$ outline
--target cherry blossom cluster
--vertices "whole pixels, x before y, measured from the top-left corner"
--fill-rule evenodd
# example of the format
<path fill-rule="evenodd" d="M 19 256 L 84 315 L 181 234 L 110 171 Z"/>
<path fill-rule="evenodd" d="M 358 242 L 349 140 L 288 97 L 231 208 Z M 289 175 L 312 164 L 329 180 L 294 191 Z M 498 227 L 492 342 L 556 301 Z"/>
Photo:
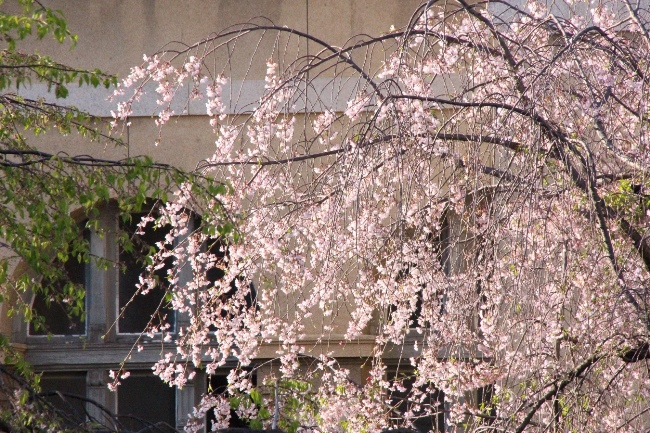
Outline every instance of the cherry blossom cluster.
<path fill-rule="evenodd" d="M 133 96 L 119 104 L 115 120 L 126 121 L 147 84 L 154 83 L 161 108 L 156 121 L 161 129 L 174 113 L 171 107 L 182 86 L 192 86 L 191 98 L 206 100 L 208 126 L 215 134 L 215 153 L 200 165 L 203 173 L 228 186 L 212 203 L 196 203 L 188 186 L 165 206 L 155 224 L 172 226 L 171 234 L 158 248 L 150 272 L 169 259 L 175 263 L 169 274 L 172 307 L 190 318 L 154 370 L 165 381 L 182 387 L 198 367 L 210 374 L 234 360 L 240 364 L 229 376 L 230 395 L 248 394 L 253 389 L 246 366 L 255 365 L 261 349 L 275 348 L 277 378 L 319 382 L 303 412 L 290 413 L 308 431 L 377 431 L 396 424 L 406 426 L 443 412 L 446 424 L 464 425 L 465 431 L 480 431 L 488 426 L 503 431 L 562 431 L 578 424 L 586 431 L 636 431 L 648 421 L 650 377 L 643 365 L 650 357 L 650 226 L 649 98 L 650 16 L 623 2 L 527 1 L 523 6 L 459 3 L 428 2 L 417 10 L 407 28 L 348 47 L 323 46 L 320 53 L 291 63 L 277 48 L 264 63 L 264 92 L 251 113 L 228 115 L 224 86 L 233 78 L 207 66 L 232 33 L 218 34 L 180 52 L 158 53 L 133 70 L 115 94 L 118 99 L 130 88 Z M 352 95 L 341 92 L 340 112 L 309 99 L 324 65 L 357 82 Z M 325 355 L 334 346 L 354 350 L 361 341 L 372 341 L 362 383 L 355 383 L 352 373 Z M 228 423 L 227 398 L 205 395 L 188 430 L 196 429 L 207 408 L 216 406 L 220 425 Z M 355 55 L 377 49 L 385 55 L 381 64 L 355 64 Z M 239 39 L 270 29 L 252 24 L 236 33 Z M 445 405 L 426 402 L 433 390 L 445 394 Z M 241 406 L 240 414 L 255 419 L 259 411 Z M 276 27 L 277 35 L 292 37 L 285 28 Z M 142 291 L 153 282 L 144 275 Z M 398 402 L 390 395 L 409 395 Z"/>

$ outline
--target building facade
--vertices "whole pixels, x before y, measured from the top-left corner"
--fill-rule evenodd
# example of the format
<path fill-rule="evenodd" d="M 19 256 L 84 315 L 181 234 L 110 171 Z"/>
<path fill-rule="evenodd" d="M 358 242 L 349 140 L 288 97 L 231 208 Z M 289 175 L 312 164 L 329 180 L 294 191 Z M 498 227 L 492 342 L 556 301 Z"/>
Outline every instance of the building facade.
<path fill-rule="evenodd" d="M 162 293 L 129 305 L 141 266 L 117 247 L 115 236 L 120 225 L 116 211 L 110 203 L 101 208 L 100 228 L 83 232 L 94 255 L 123 265 L 102 270 L 94 265 L 69 262 L 69 272 L 86 290 L 86 319 L 72 321 L 45 301 L 25 294 L 35 309 L 44 315 L 47 332 L 26 324 L 21 318 L 2 315 L 2 332 L 8 334 L 37 372 L 43 372 L 41 382 L 44 390 L 58 390 L 88 397 L 119 416 L 127 430 L 139 430 L 149 423 L 163 422 L 178 429 L 184 428 L 188 415 L 205 392 L 223 389 L 228 370 L 218 371 L 211 379 L 199 369 L 193 381 L 180 389 L 169 387 L 152 374 L 151 366 L 162 357 L 163 333 L 144 337 L 139 333 L 151 318 L 151 313 L 162 299 Z M 61 63 L 80 68 L 97 68 L 124 78 L 134 66 L 141 64 L 143 55 L 155 52 L 173 41 L 192 43 L 228 27 L 254 20 L 288 26 L 339 46 L 345 45 L 357 34 L 377 35 L 407 24 L 420 1 L 366 0 L 228 0 L 179 2 L 175 0 L 130 2 L 115 0 L 97 2 L 67 1 L 47 1 L 47 7 L 62 10 L 72 31 L 80 36 L 75 50 L 46 41 L 29 40 L 22 48 L 47 54 Z M 157 110 L 154 97 L 143 101 L 132 116 L 123 137 L 127 147 L 89 147 L 85 139 L 73 135 L 54 140 L 42 139 L 39 145 L 44 151 L 91 155 L 98 158 L 117 159 L 139 155 L 151 155 L 156 161 L 190 169 L 213 152 L 214 139 L 209 128 L 202 127 L 207 123 L 204 104 L 189 105 L 166 133 L 165 140 L 155 147 L 157 131 L 150 116 Z M 370 332 L 366 338 L 342 345 L 329 342 L 326 349 L 317 334 L 307 336 L 303 342 L 315 356 L 326 351 L 337 357 L 340 363 L 350 369 L 353 378 L 361 384 L 365 376 L 364 360 L 373 353 L 374 338 Z M 238 55 L 230 59 L 233 82 L 240 96 L 228 107 L 228 116 L 246 112 L 248 104 L 260 97 L 264 88 L 265 70 L 250 66 L 250 59 Z M 110 120 L 116 104 L 108 100 L 109 91 L 89 88 L 71 89 L 66 103 Z M 114 393 L 108 389 L 111 371 L 119 370 L 121 362 L 131 375 Z M 23 96 L 53 98 L 43 89 L 36 86 L 20 90 Z M 260 354 L 257 363 L 276 357 L 277 345 L 266 344 Z M 322 109 L 345 110 L 343 98 L 321 105 Z M 187 318 L 169 311 L 171 324 L 182 325 Z M 273 368 L 270 364 L 257 370 L 258 381 Z M 105 414 L 88 405 L 92 416 L 100 420 Z M 0 6 L 10 12 L 13 6 L 8 2 Z M 18 265 L 16 272 L 31 272 Z M 308 53 L 311 46 L 298 47 Z M 442 426 L 444 420 L 431 422 Z M 145 421 L 130 419 L 129 414 Z"/>

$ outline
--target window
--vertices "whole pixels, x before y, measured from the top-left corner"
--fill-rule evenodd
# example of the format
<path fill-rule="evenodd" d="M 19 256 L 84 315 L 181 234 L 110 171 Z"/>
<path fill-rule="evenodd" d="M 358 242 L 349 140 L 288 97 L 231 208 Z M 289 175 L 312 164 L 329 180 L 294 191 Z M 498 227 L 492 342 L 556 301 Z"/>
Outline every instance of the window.
<path fill-rule="evenodd" d="M 167 271 L 170 267 L 171 263 L 155 272 L 157 286 L 144 296 L 139 293 L 137 286 L 146 267 L 142 260 L 155 244 L 164 241 L 170 229 L 148 227 L 143 235 L 135 235 L 138 223 L 145 214 L 134 214 L 129 222 L 121 222 L 120 228 L 130 236 L 133 241 L 133 251 L 120 250 L 119 261 L 122 268 L 119 277 L 119 312 L 118 329 L 120 333 L 142 333 L 150 323 L 155 326 L 165 323 L 169 324 L 173 331 L 175 323 L 175 316 L 173 311 L 164 299 L 167 287 Z"/>
<path fill-rule="evenodd" d="M 215 257 L 217 261 L 214 266 L 206 271 L 206 278 L 212 285 L 216 282 L 224 278 L 225 274 L 224 267 L 227 266 L 226 260 L 227 254 L 227 248 L 221 240 L 210 239 L 207 242 L 206 250 Z M 244 298 L 246 306 L 241 308 L 250 308 L 256 304 L 256 291 L 254 286 L 251 282 L 249 289 Z M 235 277 L 230 283 L 231 290 L 221 296 L 221 300 L 222 304 L 234 296 L 238 289 L 238 283 L 242 281 Z M 228 312 L 224 310 L 220 310 L 220 316 L 224 318 L 228 317 Z"/>
<path fill-rule="evenodd" d="M 210 388 L 206 374 L 199 374 L 182 389 L 169 387 L 150 371 L 150 367 L 158 352 L 146 338 L 143 342 L 144 351 L 129 360 L 126 368 L 132 375 L 123 380 L 115 393 L 108 391 L 109 369 L 119 365 L 131 349 L 136 338 L 151 321 L 154 326 L 163 321 L 172 325 L 172 333 L 185 316 L 176 316 L 166 303 L 165 295 L 168 288 L 167 273 L 173 263 L 168 263 L 154 274 L 159 286 L 144 295 L 139 294 L 136 285 L 146 267 L 146 256 L 155 244 L 164 240 L 169 231 L 164 228 L 147 227 L 143 235 L 134 235 L 143 214 L 136 214 L 128 221 L 120 221 L 120 212 L 115 203 L 110 202 L 99 208 L 90 230 L 83 231 L 83 239 L 90 248 L 92 260 L 87 264 L 72 257 L 59 267 L 66 280 L 49 286 L 60 289 L 56 296 L 34 296 L 33 309 L 42 315 L 43 328 L 27 325 L 24 320 L 16 318 L 17 342 L 26 344 L 25 357 L 36 369 L 45 371 L 42 381 L 47 406 L 76 426 L 89 422 L 108 431 L 172 432 L 182 430 L 187 420 L 184 416 L 191 413 L 199 395 L 209 389 L 225 389 L 226 375 L 214 377 Z M 206 242 L 204 250 L 213 253 L 217 267 L 204 270 L 208 285 L 221 281 L 230 289 L 221 296 L 207 299 L 214 305 L 215 323 L 255 304 L 255 287 L 238 285 L 239 278 L 224 279 L 227 251 L 219 241 Z M 67 304 L 56 301 L 65 297 L 67 281 L 87 290 L 81 319 L 69 319 Z M 121 248 L 120 236 L 129 236 L 135 248 Z M 192 276 L 188 265 L 179 279 L 189 281 Z M 58 340 L 52 341 L 40 336 L 54 334 Z M 240 424 L 233 412 L 233 424 Z M 119 425 L 115 424 L 114 414 L 118 414 Z M 69 398 L 72 393 L 82 398 Z M 84 402 L 83 397 L 97 403 Z M 199 226 L 194 224 L 190 232 Z M 220 308 L 225 303 L 229 308 Z"/>
<path fill-rule="evenodd" d="M 391 392 L 389 396 L 393 409 L 393 413 L 391 417 L 395 422 L 402 421 L 407 413 L 411 415 L 411 421 L 415 430 L 422 432 L 445 432 L 444 393 L 430 386 L 425 387 L 418 390 L 423 393 L 422 398 L 416 399 L 412 393 L 415 380 L 412 373 L 402 373 L 394 371 L 388 373 L 388 380 L 395 389 Z"/>
<path fill-rule="evenodd" d="M 86 397 L 86 372 L 48 372 L 42 374 L 40 382 L 42 391 L 40 395 L 46 401 L 59 413 L 67 426 L 72 427 L 85 423 L 86 419 L 86 411 L 84 398 Z"/>
<path fill-rule="evenodd" d="M 469 394 L 467 397 L 468 402 L 470 406 L 478 409 L 479 416 L 474 417 L 474 424 L 488 426 L 494 421 L 497 414 L 493 400 L 494 390 L 494 385 L 488 385 L 477 389 Z"/>
<path fill-rule="evenodd" d="M 418 326 L 424 324 L 419 324 L 419 320 L 421 316 L 422 308 L 423 296 L 422 289 L 426 286 L 422 285 L 419 285 L 419 290 L 417 293 L 417 299 L 415 302 L 415 306 L 414 310 L 412 305 L 408 305 L 408 300 L 404 300 L 407 307 L 412 310 L 411 314 L 408 320 L 408 328 L 414 328 Z M 411 270 L 411 266 L 405 266 L 399 273 L 397 279 L 397 283 L 399 284 L 405 279 L 409 276 Z M 395 320 L 394 315 L 398 310 L 398 305 L 391 305 L 389 309 L 389 320 Z"/>
<path fill-rule="evenodd" d="M 35 295 L 32 304 L 36 319 L 29 324 L 29 335 L 37 336 L 48 335 L 86 335 L 85 318 L 85 304 L 81 307 L 68 299 L 75 299 L 75 289 L 86 287 L 88 265 L 75 256 L 71 256 L 60 268 L 66 277 L 58 281 L 43 281 L 43 286 L 49 288 L 52 292 L 47 294 L 39 293 Z M 82 228 L 81 235 L 85 241 L 90 242 L 90 231 Z M 68 281 L 73 284 L 74 288 L 67 285 Z M 86 226 L 84 221 L 80 226 Z"/>
<path fill-rule="evenodd" d="M 173 432 L 175 425 L 176 404 L 175 389 L 161 381 L 160 378 L 147 371 L 135 371 L 118 387 L 117 396 L 118 403 L 117 408 L 120 423 L 126 431 L 151 432 Z"/>
<path fill-rule="evenodd" d="M 228 384 L 226 372 L 223 374 L 214 374 L 210 376 L 207 382 L 207 388 L 206 392 L 213 395 L 220 395 L 226 393 Z M 230 415 L 230 428 L 250 428 L 244 420 L 240 419 L 235 410 L 231 408 Z M 206 416 L 206 431 L 212 431 L 212 427 L 215 420 L 215 415 L 213 410 L 210 410 Z M 257 386 L 257 376 L 253 372 L 251 379 L 252 385 Z"/>
<path fill-rule="evenodd" d="M 155 272 L 158 283 L 157 287 L 145 296 L 139 294 L 136 285 L 145 269 L 144 258 L 156 243 L 163 241 L 169 230 L 148 228 L 143 235 L 134 235 L 137 225 L 145 214 L 134 214 L 129 222 L 120 222 L 119 228 L 133 239 L 134 248 L 130 251 L 121 250 L 116 255 L 104 250 L 99 258 L 120 262 L 120 271 L 118 277 L 118 311 L 122 313 L 119 317 L 117 329 L 119 333 L 142 333 L 150 322 L 155 326 L 163 322 L 168 323 L 174 331 L 175 316 L 173 311 L 164 301 L 167 285 L 167 271 L 171 264 Z M 86 288 L 97 283 L 90 280 L 90 264 L 79 261 L 78 257 L 72 255 L 60 268 L 65 277 L 58 281 L 43 281 L 43 286 L 49 286 L 50 292 L 46 295 L 40 292 L 33 297 L 32 304 L 36 319 L 29 324 L 28 335 L 33 336 L 53 335 L 58 336 L 86 335 L 86 304 L 81 307 L 68 301 L 72 296 L 73 289 L 68 283 L 72 283 L 76 289 L 80 287 Z M 89 243 L 97 241 L 97 237 L 92 237 L 89 229 L 82 229 L 83 240 Z M 109 218 L 105 218 L 102 230 L 115 230 L 106 224 Z M 106 212 L 115 221 L 116 211 Z M 79 227 L 85 227 L 85 220 Z"/>
<path fill-rule="evenodd" d="M 449 240 L 450 230 L 448 216 L 444 216 L 441 228 L 438 235 L 434 236 L 430 233 L 426 236 L 428 245 L 426 249 L 435 259 L 445 276 L 449 276 L 451 268 L 450 261 L 450 250 Z M 429 325 L 422 323 L 422 308 L 424 300 L 424 289 L 426 289 L 426 283 L 421 283 L 414 306 L 408 305 L 412 312 L 408 320 L 408 328 L 415 328 L 419 326 L 425 327 Z M 398 283 L 412 275 L 416 265 L 407 262 L 399 272 L 397 278 Z M 388 316 L 391 321 L 394 313 L 398 310 L 398 305 L 393 305 L 389 307 Z M 444 297 L 443 297 L 441 307 L 440 313 L 444 312 Z M 444 296 L 443 293 L 438 296 Z M 408 300 L 403 301 L 408 302 Z"/>

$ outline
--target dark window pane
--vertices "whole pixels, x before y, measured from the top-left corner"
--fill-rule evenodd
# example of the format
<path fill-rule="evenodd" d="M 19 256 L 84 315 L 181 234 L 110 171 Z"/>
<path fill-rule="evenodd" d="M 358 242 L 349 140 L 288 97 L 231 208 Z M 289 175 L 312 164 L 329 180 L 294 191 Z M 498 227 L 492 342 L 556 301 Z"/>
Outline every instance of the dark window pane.
<path fill-rule="evenodd" d="M 42 391 L 41 395 L 57 412 L 65 425 L 71 427 L 81 425 L 86 422 L 85 402 L 81 399 L 75 397 L 86 397 L 86 372 L 66 372 L 64 373 L 44 373 L 41 378 L 40 382 Z"/>
<path fill-rule="evenodd" d="M 450 275 L 449 248 L 449 224 L 446 217 L 443 222 L 439 236 L 434 237 L 429 234 L 429 239 L 432 243 L 433 247 L 431 253 L 435 255 L 442 270 L 446 275 Z M 417 293 L 417 298 L 415 308 L 411 313 L 409 320 L 409 328 L 415 328 L 418 326 L 428 326 L 428 324 L 419 322 L 422 315 L 423 294 L 421 289 Z M 398 282 L 407 278 L 410 274 L 414 264 L 405 264 L 404 268 L 399 271 L 397 278 Z M 396 304 L 389 307 L 388 316 L 390 320 L 397 309 Z M 423 284 L 419 287 L 425 289 L 427 285 Z M 442 314 L 444 307 L 444 301 L 440 311 Z"/>
<path fill-rule="evenodd" d="M 448 218 L 444 218 L 439 236 L 432 238 L 435 253 L 443 271 L 446 275 L 450 275 L 451 271 L 450 258 L 450 227 Z"/>
<path fill-rule="evenodd" d="M 134 252 L 121 251 L 119 260 L 123 270 L 120 274 L 119 285 L 119 308 L 122 313 L 119 319 L 119 333 L 140 333 L 144 331 L 149 323 L 157 327 L 163 321 L 171 325 L 170 331 L 174 329 L 174 312 L 163 300 L 168 286 L 166 276 L 171 264 L 155 272 L 158 282 L 157 286 L 145 295 L 136 294 L 139 279 L 146 267 L 142 261 L 149 251 L 149 247 L 155 246 L 156 242 L 163 242 L 169 230 L 160 228 L 155 229 L 149 224 L 145 229 L 143 235 L 134 235 L 137 225 L 144 214 L 133 215 L 131 222 L 122 223 L 121 228 L 132 237 L 135 247 Z"/>
<path fill-rule="evenodd" d="M 225 273 L 223 269 L 228 264 L 225 260 L 227 256 L 227 251 L 222 241 L 212 239 L 207 242 L 207 250 L 215 257 L 216 261 L 215 266 L 207 270 L 206 275 L 206 279 L 212 284 L 224 278 Z M 255 305 L 256 307 L 256 293 L 255 286 L 251 283 L 248 291 L 244 297 L 247 309 L 248 309 Z M 238 289 L 237 286 L 237 278 L 235 278 L 230 281 L 231 290 L 221 296 L 221 300 L 224 304 L 235 295 Z M 224 318 L 228 316 L 227 312 L 222 310 L 219 315 Z"/>
<path fill-rule="evenodd" d="M 419 320 L 422 314 L 422 290 L 417 291 L 417 298 L 415 308 L 411 313 L 408 324 L 410 328 L 416 328 L 419 324 Z M 398 274 L 397 281 L 400 282 L 409 277 L 411 265 L 409 265 L 404 267 Z M 390 305 L 389 308 L 389 319 L 392 320 L 392 316 L 398 309 L 396 305 Z"/>
<path fill-rule="evenodd" d="M 228 384 L 226 372 L 223 374 L 217 374 L 209 376 L 207 392 L 213 395 L 218 395 L 226 393 Z M 248 424 L 236 414 L 235 410 L 231 409 L 230 428 L 248 428 Z M 212 431 L 212 426 L 216 418 L 213 409 L 207 412 L 206 421 L 206 431 Z M 254 373 L 251 379 L 253 386 L 257 385 L 256 375 Z"/>
<path fill-rule="evenodd" d="M 417 404 L 411 400 L 411 392 L 413 388 L 414 379 L 412 374 L 399 374 L 396 372 L 388 373 L 388 378 L 391 383 L 400 383 L 404 390 L 393 391 L 390 395 L 391 403 L 399 415 L 403 414 L 409 411 L 413 411 L 417 418 L 412 420 L 414 428 L 421 432 L 435 431 L 444 432 L 445 427 L 444 408 L 444 394 L 440 391 L 432 388 L 426 389 L 421 389 L 425 394 L 425 398 L 419 405 L 419 410 L 414 410 Z M 430 413 L 425 416 L 428 411 Z"/>
<path fill-rule="evenodd" d="M 175 424 L 175 389 L 166 384 L 158 377 L 148 372 L 132 372 L 129 378 L 123 380 L 117 391 L 119 420 L 126 431 L 154 432 L 162 432 L 171 431 Z"/>
<path fill-rule="evenodd" d="M 79 261 L 77 256 L 71 256 L 63 267 L 67 280 L 56 281 L 52 283 L 44 281 L 42 286 L 49 286 L 53 292 L 47 294 L 39 293 L 35 295 L 32 306 L 38 320 L 43 320 L 37 330 L 34 321 L 29 324 L 29 335 L 81 335 L 85 334 L 85 321 L 83 315 L 77 311 L 73 311 L 73 305 L 62 300 L 66 297 L 63 289 L 68 281 L 80 287 L 85 287 L 86 279 L 87 265 Z M 90 238 L 89 230 L 83 230 L 82 234 L 87 242 Z"/>
<path fill-rule="evenodd" d="M 497 416 L 496 409 L 492 400 L 494 393 L 494 385 L 488 385 L 477 389 L 476 394 L 476 401 L 472 401 L 474 398 L 470 399 L 470 404 L 474 407 L 478 408 L 485 418 L 481 419 L 479 423 L 486 425 L 490 425 Z"/>

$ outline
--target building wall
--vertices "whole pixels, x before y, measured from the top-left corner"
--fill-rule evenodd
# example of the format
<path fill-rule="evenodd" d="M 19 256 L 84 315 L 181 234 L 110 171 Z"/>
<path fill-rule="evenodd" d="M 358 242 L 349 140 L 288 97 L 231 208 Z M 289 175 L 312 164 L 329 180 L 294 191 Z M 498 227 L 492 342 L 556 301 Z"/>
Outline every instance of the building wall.
<path fill-rule="evenodd" d="M 143 54 L 156 52 L 172 41 L 191 43 L 231 26 L 253 19 L 259 24 L 268 20 L 312 35 L 336 46 L 346 45 L 357 34 L 377 35 L 407 23 L 420 0 L 223 0 L 211 1 L 143 0 L 139 1 L 107 0 L 93 2 L 85 0 L 46 1 L 47 6 L 62 10 L 72 31 L 79 35 L 79 42 L 74 50 L 48 41 L 29 41 L 22 44 L 21 49 L 49 55 L 61 63 L 80 68 L 98 68 L 124 78 L 132 66 L 141 64 Z M 10 322 L 3 313 L 1 327 L 5 331 L 11 330 L 13 340 L 25 350 L 26 357 L 40 372 L 86 372 L 87 395 L 115 412 L 118 408 L 117 396 L 106 389 L 107 372 L 128 357 L 126 369 L 136 371 L 148 371 L 161 354 L 159 337 L 148 339 L 142 351 L 129 354 L 136 337 L 116 333 L 113 325 L 117 315 L 116 296 L 119 278 L 115 270 L 101 270 L 93 267 L 87 270 L 87 334 L 83 336 L 56 336 L 51 338 L 27 335 L 27 326 L 17 317 Z M 192 105 L 166 130 L 162 143 L 156 148 L 153 144 L 158 133 L 151 116 L 156 109 L 155 98 L 143 100 L 122 137 L 128 146 L 118 147 L 88 143 L 84 138 L 76 136 L 60 137 L 52 133 L 36 139 L 44 151 L 90 154 L 97 157 L 115 159 L 147 154 L 159 161 L 190 169 L 213 152 L 214 140 L 203 104 Z M 254 37 L 239 47 L 230 64 L 232 86 L 241 96 L 231 104 L 229 115 L 244 113 L 246 104 L 255 100 L 264 89 L 265 59 L 275 52 L 272 41 L 265 40 L 258 46 Z M 373 353 L 373 336 L 341 345 L 331 341 L 325 350 L 339 356 L 359 382 L 363 379 L 362 360 Z M 106 100 L 109 92 L 104 89 L 76 89 L 71 86 L 67 102 L 100 117 L 109 118 L 116 104 Z M 206 389 L 205 377 L 199 374 L 195 382 L 176 392 L 176 424 L 181 428 L 198 398 Z M 91 239 L 93 253 L 107 257 L 116 257 L 115 239 L 93 233 Z M 317 45 L 291 41 L 287 46 L 286 59 L 313 52 Z M 260 358 L 276 357 L 277 345 L 267 344 L 261 351 Z M 46 95 L 43 88 L 34 87 L 20 90 L 23 95 L 30 97 Z M 316 355 L 322 350 L 316 338 L 308 337 L 304 344 Z M 113 212 L 106 208 L 104 226 L 109 227 L 116 224 Z M 332 72 L 326 72 L 321 82 L 326 87 Z M 332 101 L 332 108 L 342 110 L 341 101 Z M 4 3 L 0 9 L 9 11 L 12 6 Z M 270 371 L 268 367 L 260 372 L 262 376 Z M 380 63 L 381 55 L 372 60 Z"/>
<path fill-rule="evenodd" d="M 64 11 L 69 26 L 79 37 L 79 42 L 74 50 L 50 41 L 39 41 L 23 45 L 25 51 L 36 50 L 70 66 L 82 68 L 98 68 L 121 77 L 127 76 L 131 67 L 141 64 L 143 54 L 150 54 L 166 47 L 175 47 L 175 41 L 190 44 L 227 28 L 237 28 L 237 24 L 253 21 L 262 24 L 270 22 L 308 33 L 335 46 L 342 46 L 355 40 L 355 34 L 377 35 L 388 31 L 391 26 L 399 27 L 407 24 L 420 0 L 238 0 L 200 1 L 146 0 L 134 2 L 112 0 L 97 2 L 73 0 L 47 2 L 48 6 Z M 104 157 L 123 157 L 149 153 L 161 162 L 169 162 L 192 170 L 197 161 L 211 153 L 214 140 L 208 127 L 196 128 L 202 121 L 193 117 L 205 114 L 204 103 L 192 104 L 169 133 L 174 134 L 155 149 L 152 145 L 158 132 L 149 117 L 156 109 L 155 98 L 146 98 L 138 106 L 125 136 L 130 148 L 112 149 L 97 149 Z M 231 114 L 242 111 L 247 102 L 252 102 L 261 94 L 266 67 L 264 62 L 273 52 L 273 40 L 266 39 L 258 46 L 256 36 L 245 41 L 247 45 L 239 44 L 228 66 L 228 74 L 233 82 L 232 86 L 242 90 L 239 106 L 232 109 Z M 98 116 L 109 117 L 116 105 L 106 99 L 109 93 L 104 89 L 77 89 L 71 86 L 67 102 Z M 43 145 L 54 150 L 88 149 L 87 142 L 69 137 L 62 141 L 47 140 Z M 315 45 L 302 42 L 289 45 L 287 57 L 312 53 L 319 48 Z M 26 96 L 43 95 L 44 88 L 31 88 L 20 92 Z M 375 61 L 382 61 L 381 56 L 377 56 Z"/>

